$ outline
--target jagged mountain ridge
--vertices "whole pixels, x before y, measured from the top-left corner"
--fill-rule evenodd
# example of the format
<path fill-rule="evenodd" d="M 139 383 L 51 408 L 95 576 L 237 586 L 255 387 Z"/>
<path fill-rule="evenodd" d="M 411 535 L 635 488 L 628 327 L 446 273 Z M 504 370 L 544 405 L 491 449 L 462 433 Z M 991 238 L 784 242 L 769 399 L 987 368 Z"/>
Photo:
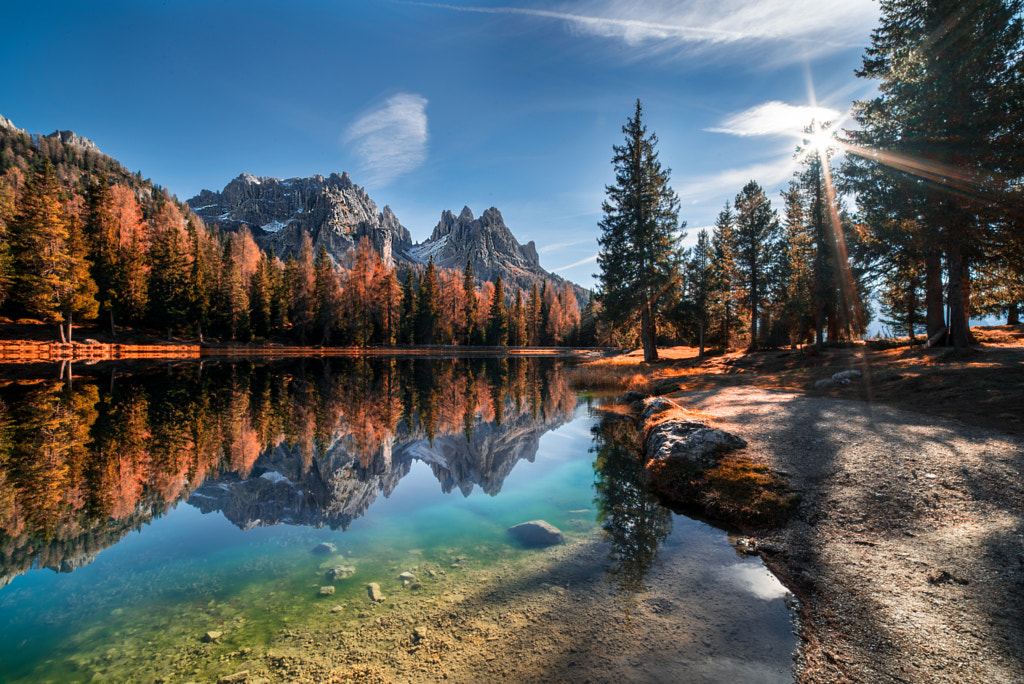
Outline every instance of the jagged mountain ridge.
<path fill-rule="evenodd" d="M 245 479 L 232 472 L 206 482 L 192 493 L 187 502 L 206 513 L 218 511 L 241 529 L 283 524 L 346 529 L 367 511 L 380 493 L 388 497 L 411 470 L 414 460 L 428 464 L 445 494 L 457 489 L 466 497 L 478 486 L 491 497 L 499 493 L 505 480 L 520 461 L 533 462 L 539 446 L 540 437 L 566 423 L 572 415 L 559 415 L 545 419 L 533 418 L 528 411 L 500 423 L 477 421 L 470 440 L 461 434 L 441 435 L 432 440 L 421 434 L 398 433 L 378 449 L 371 459 L 366 459 L 350 436 L 338 436 L 320 453 L 305 457 L 297 446 L 279 445 L 262 453 Z"/>
<path fill-rule="evenodd" d="M 477 219 L 467 206 L 456 216 L 452 211 L 444 210 L 429 239 L 415 244 L 409 232 L 399 221 L 388 205 L 380 210 L 363 188 L 354 184 L 347 173 L 285 180 L 241 174 L 219 192 L 204 190 L 186 203 L 207 223 L 232 231 L 247 225 L 259 245 L 265 249 L 271 248 L 282 258 L 298 253 L 305 235 L 310 235 L 315 252 L 323 246 L 338 267 L 347 268 L 353 261 L 355 248 L 362 237 L 367 237 L 387 262 L 399 268 L 422 266 L 432 257 L 437 266 L 462 271 L 469 260 L 477 279 L 493 281 L 500 275 L 504 282 L 526 290 L 547 280 L 560 284 L 567 281 L 542 269 L 535 243 L 520 244 L 506 225 L 498 209 L 490 207 Z M 585 301 L 587 293 L 573 284 L 578 300 Z"/>

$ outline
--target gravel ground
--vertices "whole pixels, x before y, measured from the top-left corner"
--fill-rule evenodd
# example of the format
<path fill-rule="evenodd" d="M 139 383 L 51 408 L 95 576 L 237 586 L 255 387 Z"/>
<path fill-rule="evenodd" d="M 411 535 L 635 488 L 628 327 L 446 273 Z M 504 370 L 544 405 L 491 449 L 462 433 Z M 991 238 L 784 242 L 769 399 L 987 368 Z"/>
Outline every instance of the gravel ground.
<path fill-rule="evenodd" d="M 942 419 L 864 402 L 748 387 L 732 387 L 685 394 L 681 401 L 716 417 L 718 425 L 748 440 L 747 454 L 783 472 L 803 498 L 798 514 L 784 528 L 756 538 L 756 547 L 768 564 L 803 602 L 800 652 L 795 677 L 801 682 L 1024 682 L 1024 442 L 1019 438 Z"/>

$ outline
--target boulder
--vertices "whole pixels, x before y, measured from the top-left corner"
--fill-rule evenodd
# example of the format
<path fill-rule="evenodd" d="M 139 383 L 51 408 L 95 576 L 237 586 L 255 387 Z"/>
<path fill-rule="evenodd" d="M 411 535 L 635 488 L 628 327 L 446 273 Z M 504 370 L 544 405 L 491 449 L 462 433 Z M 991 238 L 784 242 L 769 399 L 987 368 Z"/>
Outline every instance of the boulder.
<path fill-rule="evenodd" d="M 221 640 L 222 636 L 222 632 L 218 631 L 207 631 L 200 640 L 206 643 L 217 643 Z"/>
<path fill-rule="evenodd" d="M 705 469 L 714 466 L 722 455 L 730 451 L 747 446 L 745 440 L 732 434 L 699 422 L 671 420 L 653 427 L 647 435 L 645 442 L 646 453 L 648 460 L 669 460 L 682 459 L 695 468 Z"/>
<path fill-rule="evenodd" d="M 536 520 L 515 525 L 508 528 L 508 532 L 523 545 L 536 547 L 556 545 L 564 542 L 564 537 L 561 531 L 546 521 Z"/>
<path fill-rule="evenodd" d="M 319 589 L 319 594 L 322 596 L 327 596 L 335 594 L 335 587 L 329 585 L 327 586 L 321 586 Z"/>
<path fill-rule="evenodd" d="M 319 555 L 323 555 L 336 553 L 337 548 L 334 544 L 330 543 L 321 543 L 312 548 L 312 553 Z"/>

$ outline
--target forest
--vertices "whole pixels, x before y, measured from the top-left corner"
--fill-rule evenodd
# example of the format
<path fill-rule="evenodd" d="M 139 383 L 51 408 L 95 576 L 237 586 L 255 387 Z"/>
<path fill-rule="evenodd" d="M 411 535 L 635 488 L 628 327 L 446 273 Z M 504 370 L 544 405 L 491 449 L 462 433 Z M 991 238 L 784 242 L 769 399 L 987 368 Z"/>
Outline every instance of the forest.
<path fill-rule="evenodd" d="M 352 270 L 339 271 L 323 248 L 314 255 L 309 235 L 298 254 L 280 258 L 259 248 L 247 229 L 229 233 L 208 225 L 162 188 L 124 170 L 115 160 L 47 136 L 33 136 L 0 127 L 0 314 L 12 319 L 28 318 L 59 325 L 61 340 L 71 341 L 73 324 L 98 320 L 115 338 L 119 328 L 129 327 L 223 341 L 284 341 L 300 345 L 373 346 L 448 344 L 523 346 L 579 344 L 582 313 L 569 284 L 534 286 L 530 292 L 507 291 L 501 281 L 478 283 L 468 262 L 463 273 L 428 265 L 399 272 L 380 258 L 367 239 L 361 242 Z"/>
<path fill-rule="evenodd" d="M 963 348 L 972 343 L 969 320 L 995 315 L 1017 325 L 1024 302 L 1024 122 L 1024 23 L 1021 2 L 882 1 L 881 17 L 856 76 L 872 83 L 877 95 L 852 104 L 852 123 L 812 121 L 795 153 L 798 170 L 781 197 L 782 215 L 759 183 L 752 179 L 724 206 L 712 230 L 700 230 L 694 249 L 683 251 L 675 237 L 685 224 L 678 216 L 680 201 L 669 184 L 669 170 L 658 161 L 657 138 L 643 123 L 641 102 L 623 127 L 625 142 L 614 147 L 615 183 L 607 188 L 599 256 L 602 315 L 629 345 L 641 340 L 647 361 L 657 358 L 656 341 L 665 337 L 686 337 L 695 344 L 750 349 L 841 342 L 863 338 L 873 317 L 886 336 Z"/>

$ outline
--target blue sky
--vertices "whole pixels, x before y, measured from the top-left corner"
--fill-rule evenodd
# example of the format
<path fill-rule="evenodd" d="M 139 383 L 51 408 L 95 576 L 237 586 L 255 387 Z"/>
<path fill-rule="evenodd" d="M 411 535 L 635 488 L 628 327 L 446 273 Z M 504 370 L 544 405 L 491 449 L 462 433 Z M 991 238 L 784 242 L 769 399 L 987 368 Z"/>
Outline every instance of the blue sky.
<path fill-rule="evenodd" d="M 102 150 L 186 200 L 204 188 L 218 190 L 242 172 L 284 178 L 347 171 L 381 207 L 388 203 L 417 241 L 427 238 L 443 210 L 469 206 L 476 215 L 495 205 L 520 241 L 535 240 L 543 267 L 592 287 L 604 185 L 612 181 L 611 146 L 622 142 L 621 128 L 639 97 L 681 202 L 681 218 L 688 223 L 688 244 L 749 179 L 757 180 L 776 197 L 792 173 L 792 156 L 800 127 L 817 112 L 843 122 L 853 100 L 870 96 L 872 84 L 853 76 L 879 15 L 875 0 L 608 0 L 421 3 L 380 1 L 154 1 L 57 3 L 36 0 L 5 8 L 0 37 L 0 113 L 31 133 L 70 129 L 95 141 Z"/>

